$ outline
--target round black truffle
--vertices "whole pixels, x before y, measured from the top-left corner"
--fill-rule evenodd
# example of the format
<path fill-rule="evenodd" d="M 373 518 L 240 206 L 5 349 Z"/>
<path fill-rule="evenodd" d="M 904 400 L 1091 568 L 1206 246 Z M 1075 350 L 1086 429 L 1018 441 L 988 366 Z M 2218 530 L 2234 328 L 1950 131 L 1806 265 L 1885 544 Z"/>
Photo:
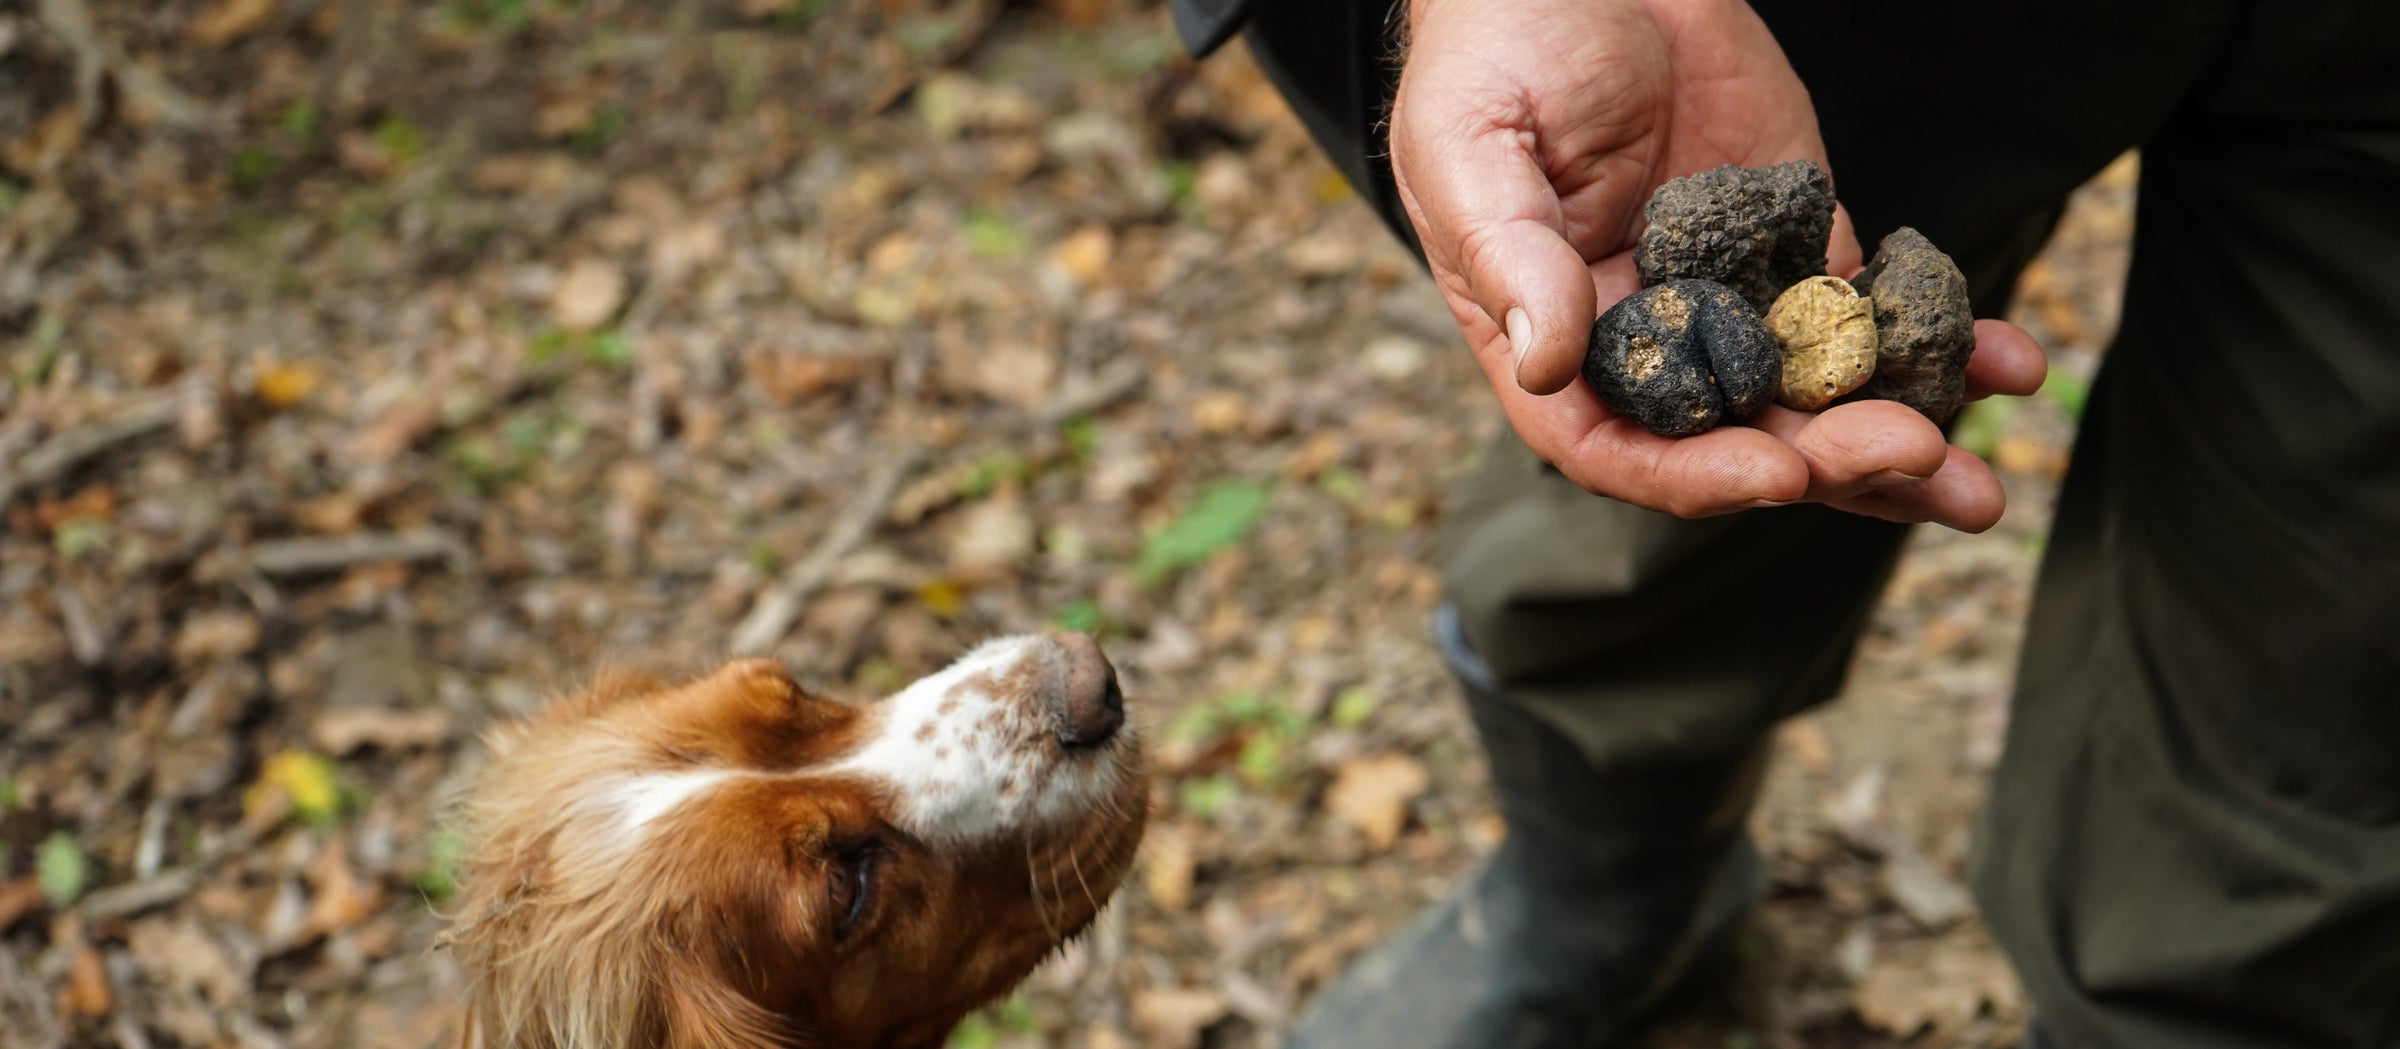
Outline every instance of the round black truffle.
<path fill-rule="evenodd" d="M 1636 246 L 1635 263 L 1644 286 L 1685 278 L 1710 280 L 1732 288 L 1762 314 L 1781 292 L 1804 279 L 1823 274 L 1836 202 L 1828 173 L 1812 161 L 1797 160 L 1761 168 L 1724 166 L 1671 180 L 1654 191 L 1645 208 L 1646 227 Z"/>
<path fill-rule="evenodd" d="M 1775 398 L 1781 375 L 1781 352 L 1757 311 L 1728 287 L 1704 280 L 1672 280 L 1631 295 L 1602 314 L 1593 326 L 1583 367 L 1584 378 L 1604 404 L 1653 433 L 1672 437 L 1702 433 L 1728 419 L 1748 419 Z"/>

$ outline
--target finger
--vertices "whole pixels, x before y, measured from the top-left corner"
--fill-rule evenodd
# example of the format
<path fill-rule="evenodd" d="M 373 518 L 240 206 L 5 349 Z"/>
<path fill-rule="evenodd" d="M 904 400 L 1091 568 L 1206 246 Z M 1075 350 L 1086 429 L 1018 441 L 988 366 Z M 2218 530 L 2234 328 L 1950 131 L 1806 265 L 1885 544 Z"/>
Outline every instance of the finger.
<path fill-rule="evenodd" d="M 1953 445 L 1941 469 L 1925 481 L 1875 488 L 1834 504 L 1838 509 L 1888 520 L 1912 523 L 1933 522 L 1966 533 L 1982 533 L 1998 523 L 2006 509 L 2005 491 L 1989 467 L 1973 455 Z"/>
<path fill-rule="evenodd" d="M 1462 133 L 1410 134 L 1412 124 L 1394 128 L 1395 167 L 1406 207 L 1437 276 L 1457 310 L 1471 302 L 1508 341 L 1510 384 L 1539 395 L 1562 390 L 1577 374 L 1596 310 L 1591 280 L 1583 258 L 1564 237 L 1564 210 L 1553 186 L 1532 152 L 1532 138 L 1497 124 Z"/>
<path fill-rule="evenodd" d="M 1684 517 L 1704 517 L 1758 505 L 1777 505 L 1799 500 L 1807 493 L 1808 465 L 1795 451 L 1772 436 L 1746 427 L 1724 427 L 1687 438 L 1662 438 L 1607 410 L 1579 377 L 1553 395 L 1535 395 L 1512 382 L 1505 339 L 1495 337 L 1477 349 L 1477 355 L 1513 429 L 1535 454 L 1585 490 L 1647 508 Z"/>
<path fill-rule="evenodd" d="M 1596 312 L 1595 290 L 1585 261 L 1557 230 L 1534 221 L 1520 219 L 1501 222 L 1468 242 L 1463 260 L 1474 299 L 1491 315 L 1500 318 L 1514 357 L 1513 382 L 1534 394 L 1551 394 L 1563 388 L 1579 374 Z"/>
<path fill-rule="evenodd" d="M 1992 395 L 2027 396 L 2039 390 L 2046 378 L 2047 364 L 2044 352 L 2031 335 L 2016 325 L 2000 320 L 1985 319 L 1974 322 L 1976 344 L 1967 365 L 1967 399 L 1978 400 Z"/>
<path fill-rule="evenodd" d="M 1873 488 L 1921 481 L 1933 477 L 1945 462 L 1948 446 L 1941 431 L 1922 414 L 1895 402 L 1870 400 L 1850 403 L 1812 414 L 1771 406 L 1750 423 L 1788 443 L 1809 465 L 1811 479 L 1808 496 L 1812 501 L 1837 501 Z"/>
<path fill-rule="evenodd" d="M 1864 256 L 1851 218 L 1845 207 L 1837 202 L 1828 247 L 1828 274 L 1849 280 L 1864 266 Z"/>

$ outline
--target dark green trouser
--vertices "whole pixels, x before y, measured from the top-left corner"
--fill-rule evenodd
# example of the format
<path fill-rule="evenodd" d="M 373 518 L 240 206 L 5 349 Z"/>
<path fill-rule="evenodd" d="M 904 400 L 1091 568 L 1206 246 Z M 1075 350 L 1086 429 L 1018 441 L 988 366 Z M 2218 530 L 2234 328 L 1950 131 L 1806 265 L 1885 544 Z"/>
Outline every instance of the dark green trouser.
<path fill-rule="evenodd" d="M 1975 888 L 2049 1032 L 2067 1047 L 2400 1046 L 2400 3 L 2054 0 L 1996 4 L 1758 0 L 1818 104 L 1839 189 L 1868 246 L 1897 224 L 1915 225 L 1962 261 L 1984 313 L 1997 314 L 2071 189 L 2128 146 L 2144 150 L 2138 228 L 2123 325 L 2091 396 L 2032 612 L 2008 743 L 1978 835 Z M 1461 632 L 1511 703 L 1571 736 L 1597 765 L 1702 766 L 1757 745 L 1778 719 L 1836 694 L 1858 632 L 1906 532 L 1806 506 L 1689 523 L 1584 495 L 1506 440 L 1455 502 L 1441 562 Z M 1405 239 L 1374 125 L 1391 71 L 1377 61 L 1384 3 L 1258 4 L 1249 44 L 1330 154 Z M 1769 564 L 1802 550 L 1832 584 L 1779 590 Z"/>

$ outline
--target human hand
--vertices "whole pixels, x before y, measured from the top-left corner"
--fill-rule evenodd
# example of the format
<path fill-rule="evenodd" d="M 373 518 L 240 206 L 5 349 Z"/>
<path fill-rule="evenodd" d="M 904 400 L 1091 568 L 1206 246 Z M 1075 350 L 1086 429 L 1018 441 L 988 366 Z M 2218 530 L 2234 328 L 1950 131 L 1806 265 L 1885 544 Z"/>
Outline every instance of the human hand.
<path fill-rule="evenodd" d="M 1519 437 L 1538 455 L 1588 491 L 1680 516 L 1697 517 L 1805 500 L 1888 520 L 1938 523 L 1973 533 L 1997 523 L 2006 502 L 1995 474 L 1920 414 L 1896 403 L 1868 399 L 1809 414 L 1772 406 L 1747 422 L 1676 440 L 1653 435 L 1604 407 L 1579 377 L 1590 328 L 1600 309 L 1639 289 L 1631 254 L 1647 195 L 1667 179 L 1728 163 L 1752 167 L 1798 158 L 1827 163 L 1808 96 L 1765 26 L 1742 0 L 1416 0 L 1410 11 L 1410 45 L 1392 115 L 1391 140 L 1397 186 L 1440 288 Z M 2040 349 L 2021 328 L 1982 320 L 1968 371 L 1969 398 L 2038 390 L 2046 370 Z M 1828 271 L 1847 278 L 1861 268 L 1862 254 L 1845 213 L 1837 211 Z"/>

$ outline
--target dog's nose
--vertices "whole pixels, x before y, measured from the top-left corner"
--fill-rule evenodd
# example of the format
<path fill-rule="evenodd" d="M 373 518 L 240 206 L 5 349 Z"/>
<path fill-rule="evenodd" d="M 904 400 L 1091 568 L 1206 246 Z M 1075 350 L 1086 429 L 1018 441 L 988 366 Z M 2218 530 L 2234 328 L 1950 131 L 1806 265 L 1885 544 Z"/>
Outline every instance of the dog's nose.
<path fill-rule="evenodd" d="M 1061 744 L 1070 748 L 1098 746 L 1112 738 L 1124 722 L 1123 700 L 1116 673 L 1095 639 L 1084 633 L 1059 633 L 1052 637 L 1061 655 L 1058 678 L 1047 692 L 1056 735 Z"/>

